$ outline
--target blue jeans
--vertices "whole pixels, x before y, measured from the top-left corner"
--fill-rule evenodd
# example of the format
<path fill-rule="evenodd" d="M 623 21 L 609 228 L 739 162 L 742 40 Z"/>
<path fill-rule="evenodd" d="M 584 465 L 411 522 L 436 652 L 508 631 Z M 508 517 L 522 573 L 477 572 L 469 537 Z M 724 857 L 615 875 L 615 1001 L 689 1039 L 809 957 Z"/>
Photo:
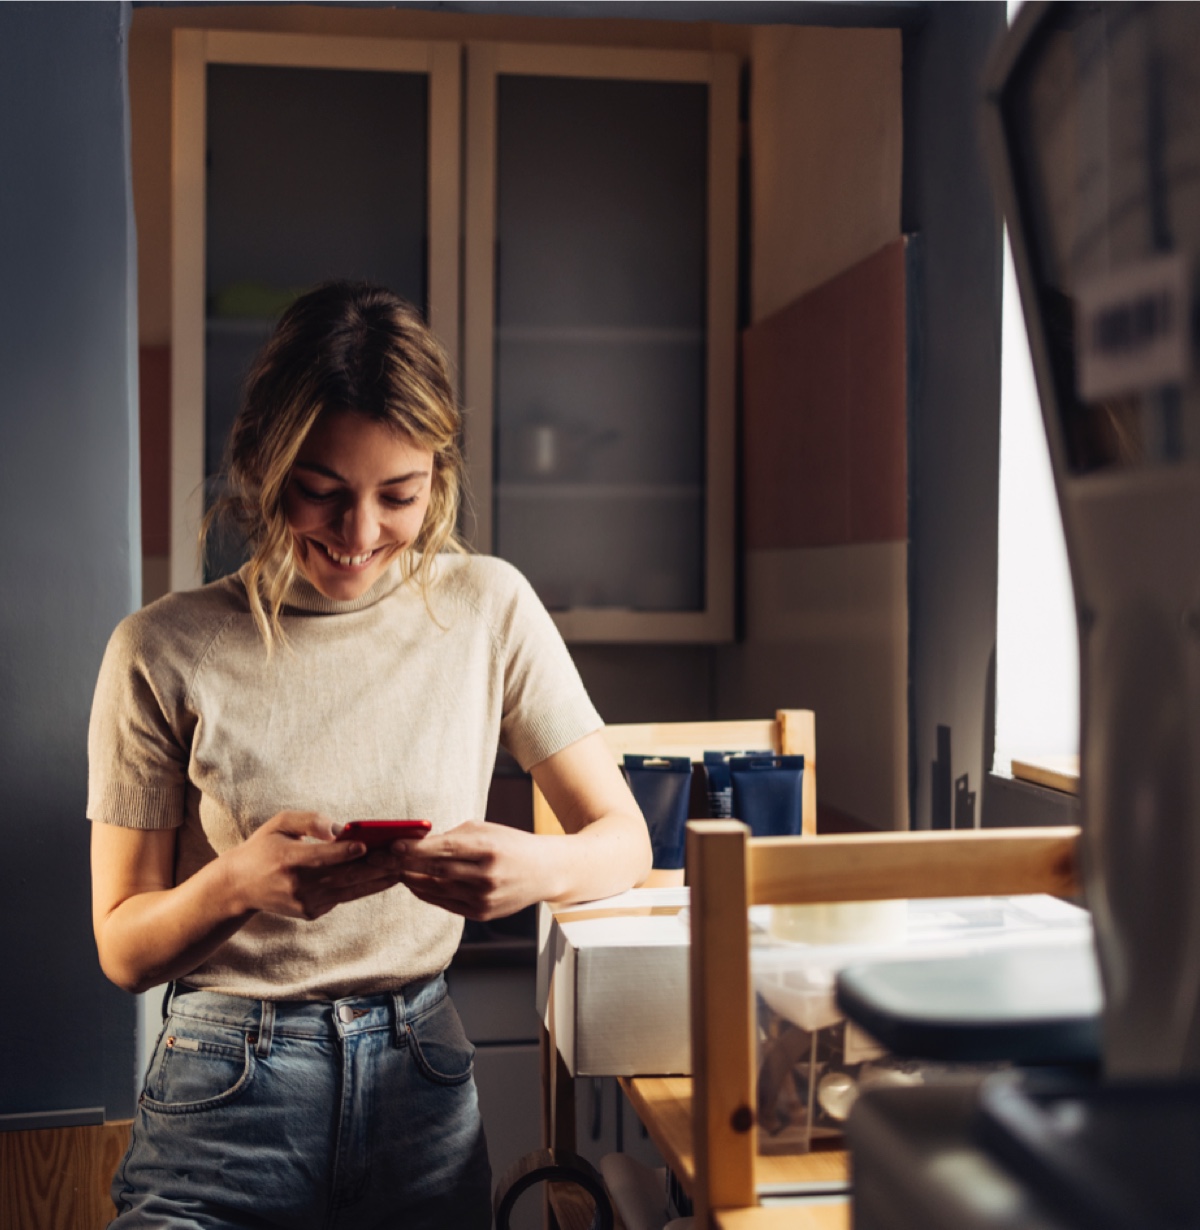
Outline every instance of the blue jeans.
<path fill-rule="evenodd" d="M 117 1230 L 232 1230 L 426 1230 L 486 1230 L 491 1224 L 490 1171 L 472 1074 L 474 1055 L 440 975 L 390 994 L 313 1003 L 260 1001 L 176 987 L 138 1105 L 129 1152 L 113 1178 Z"/>

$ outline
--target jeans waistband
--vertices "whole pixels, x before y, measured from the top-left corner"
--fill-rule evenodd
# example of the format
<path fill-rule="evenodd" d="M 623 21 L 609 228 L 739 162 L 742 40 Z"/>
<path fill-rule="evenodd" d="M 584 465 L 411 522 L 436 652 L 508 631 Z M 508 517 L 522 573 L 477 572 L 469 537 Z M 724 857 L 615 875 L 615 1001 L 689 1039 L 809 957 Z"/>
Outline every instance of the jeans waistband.
<path fill-rule="evenodd" d="M 426 979 L 414 981 L 393 992 L 316 1001 L 260 1000 L 198 989 L 177 983 L 170 985 L 164 1003 L 164 1015 L 189 1018 L 240 1029 L 252 1036 L 259 1056 L 268 1055 L 273 1037 L 327 1038 L 384 1029 L 392 1030 L 398 1043 L 405 1038 L 407 1024 L 435 1007 L 448 994 L 444 977 L 441 973 Z"/>

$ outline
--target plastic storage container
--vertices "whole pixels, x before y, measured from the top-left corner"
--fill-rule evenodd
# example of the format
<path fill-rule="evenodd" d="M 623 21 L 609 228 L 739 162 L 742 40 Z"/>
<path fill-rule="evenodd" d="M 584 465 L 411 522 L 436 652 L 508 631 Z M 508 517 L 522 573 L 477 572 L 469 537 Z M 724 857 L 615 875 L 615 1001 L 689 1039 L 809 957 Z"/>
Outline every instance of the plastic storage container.
<path fill-rule="evenodd" d="M 900 902 L 848 903 L 834 907 L 764 907 L 751 910 L 751 969 L 756 998 L 759 1049 L 758 1102 L 759 1151 L 766 1153 L 806 1152 L 821 1138 L 839 1137 L 857 1093 L 873 1086 L 922 1084 L 932 1076 L 945 1073 L 952 1065 L 896 1058 L 840 1013 L 834 996 L 838 971 L 861 963 L 943 956 L 956 957 L 1041 943 L 1058 943 L 1090 933 L 1090 916 L 1085 911 L 1048 895 L 996 898 L 929 899 Z M 972 1071 L 988 1071 L 998 1065 L 972 1065 Z M 849 943 L 830 938 L 839 932 L 850 937 Z M 820 942 L 797 941 L 802 934 Z"/>

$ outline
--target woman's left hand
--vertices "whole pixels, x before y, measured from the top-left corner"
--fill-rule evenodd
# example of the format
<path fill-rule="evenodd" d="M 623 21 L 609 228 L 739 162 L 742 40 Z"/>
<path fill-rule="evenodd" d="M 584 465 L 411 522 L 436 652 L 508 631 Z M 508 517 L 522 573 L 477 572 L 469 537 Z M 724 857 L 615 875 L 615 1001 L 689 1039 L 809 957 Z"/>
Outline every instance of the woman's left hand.
<path fill-rule="evenodd" d="M 395 872 L 418 898 L 471 919 L 485 921 L 512 914 L 539 900 L 564 903 L 596 899 L 622 892 L 643 880 L 651 869 L 651 846 L 645 821 L 601 732 L 597 730 L 531 767 L 531 774 L 565 832 L 536 834 L 499 823 L 471 821 L 416 841 L 396 842 L 390 852 L 380 851 L 366 857 L 386 872 Z"/>
<path fill-rule="evenodd" d="M 543 842 L 532 834 L 500 824 L 472 821 L 416 841 L 396 842 L 390 851 L 368 855 L 369 860 L 400 871 L 402 882 L 420 899 L 471 919 L 484 921 L 510 915 L 542 898 L 544 878 L 540 869 Z"/>

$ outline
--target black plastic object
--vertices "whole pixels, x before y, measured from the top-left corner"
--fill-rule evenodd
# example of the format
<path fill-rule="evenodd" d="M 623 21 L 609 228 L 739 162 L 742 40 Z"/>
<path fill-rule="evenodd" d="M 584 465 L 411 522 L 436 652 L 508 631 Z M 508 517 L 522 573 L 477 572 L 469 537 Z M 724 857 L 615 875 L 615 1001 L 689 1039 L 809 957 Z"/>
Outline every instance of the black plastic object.
<path fill-rule="evenodd" d="M 801 834 L 803 778 L 805 760 L 803 755 L 751 755 L 732 756 L 729 760 L 732 791 L 732 809 L 734 817 L 748 825 L 753 836 L 792 836 Z"/>
<path fill-rule="evenodd" d="M 573 1184 L 581 1188 L 593 1199 L 594 1211 L 589 1230 L 614 1230 L 614 1212 L 602 1177 L 592 1164 L 579 1155 L 563 1150 L 540 1149 L 523 1156 L 503 1175 L 496 1185 L 493 1201 L 496 1230 L 510 1230 L 510 1219 L 517 1200 L 528 1188 L 546 1182 Z"/>
<path fill-rule="evenodd" d="M 1102 1083 L 1028 1072 L 1012 1072 L 991 1077 L 981 1086 L 974 1126 L 977 1143 L 1023 1181 L 1074 1230 L 1192 1230 L 1200 1224 L 1200 1083 Z"/>
<path fill-rule="evenodd" d="M 648 825 L 653 853 L 653 867 L 661 869 L 678 869 L 684 867 L 687 816 L 692 778 L 692 767 L 689 757 L 667 757 L 626 753 L 623 760 L 623 771 Z"/>
<path fill-rule="evenodd" d="M 1036 945 L 961 955 L 866 963 L 841 969 L 837 978 L 837 1003 L 840 1011 L 896 1056 L 957 1062 L 1009 1061 L 1026 1064 L 1098 1065 L 1101 1055 L 1099 974 L 1091 945 Z"/>

